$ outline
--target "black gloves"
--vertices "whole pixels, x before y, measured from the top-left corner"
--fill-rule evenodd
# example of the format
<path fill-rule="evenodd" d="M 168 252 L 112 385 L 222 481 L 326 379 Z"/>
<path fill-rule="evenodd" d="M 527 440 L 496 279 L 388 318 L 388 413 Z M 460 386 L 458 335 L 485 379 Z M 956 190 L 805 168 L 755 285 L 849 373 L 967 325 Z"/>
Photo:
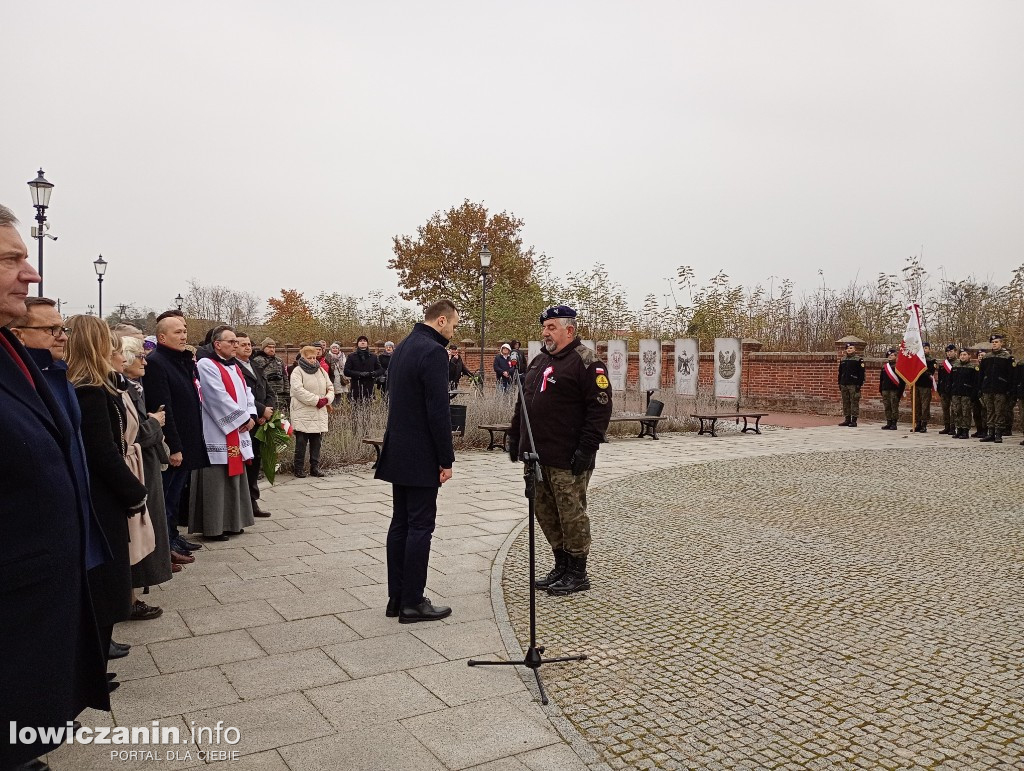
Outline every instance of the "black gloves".
<path fill-rule="evenodd" d="M 574 452 L 571 463 L 571 471 L 574 476 L 578 476 L 595 467 L 596 453 L 586 453 L 580 450 Z"/>

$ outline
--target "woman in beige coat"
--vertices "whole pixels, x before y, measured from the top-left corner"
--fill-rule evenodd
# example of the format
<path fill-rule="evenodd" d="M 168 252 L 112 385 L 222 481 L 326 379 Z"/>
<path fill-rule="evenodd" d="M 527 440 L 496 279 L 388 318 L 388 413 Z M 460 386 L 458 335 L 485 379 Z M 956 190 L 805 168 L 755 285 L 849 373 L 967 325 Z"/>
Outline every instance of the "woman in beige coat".
<path fill-rule="evenodd" d="M 303 346 L 290 377 L 291 398 L 290 403 L 290 417 L 295 437 L 295 453 L 293 471 L 296 477 L 302 478 L 306 476 L 304 469 L 306 449 L 308 443 L 310 458 L 310 475 L 316 477 L 324 476 L 319 467 L 322 436 L 328 429 L 329 414 L 334 397 L 334 388 L 327 373 L 317 360 L 317 349 L 312 346 Z"/>

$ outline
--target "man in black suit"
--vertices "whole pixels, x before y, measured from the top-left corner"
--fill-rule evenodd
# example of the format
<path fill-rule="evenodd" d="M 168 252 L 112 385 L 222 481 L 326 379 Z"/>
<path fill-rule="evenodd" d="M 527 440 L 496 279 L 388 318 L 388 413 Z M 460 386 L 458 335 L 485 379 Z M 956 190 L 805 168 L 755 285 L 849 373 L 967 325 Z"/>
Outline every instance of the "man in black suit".
<path fill-rule="evenodd" d="M 110 710 L 104 653 L 101 646 L 86 579 L 87 493 L 75 472 L 73 452 L 74 430 L 27 351 L 6 325 L 25 314 L 29 285 L 42 279 L 28 261 L 28 251 L 15 226 L 18 222 L 10 210 L 0 205 L 0 445 L 3 449 L 2 493 L 0 500 L 0 655 L 5 663 L 0 669 L 0 723 L 18 742 L 0 741 L 0 768 L 49 768 L 34 759 L 68 738 L 66 734 L 44 742 L 33 731 L 22 737 L 20 729 L 50 727 L 61 730 L 86 707 Z"/>
<path fill-rule="evenodd" d="M 253 350 L 252 341 L 245 332 L 236 332 L 237 345 L 235 356 L 242 369 L 243 376 L 253 395 L 256 413 L 251 416 L 257 426 L 266 422 L 273 414 L 276 408 L 276 395 L 270 390 L 262 368 L 251 358 Z M 260 494 L 257 480 L 261 465 L 261 443 L 253 436 L 252 446 L 253 450 L 253 459 L 246 468 L 247 478 L 254 517 L 269 517 L 271 513 L 260 509 L 258 502 Z"/>
<path fill-rule="evenodd" d="M 435 606 L 424 595 L 431 540 L 436 518 L 438 488 L 451 478 L 454 459 L 448 389 L 448 358 L 445 347 L 452 337 L 459 321 L 459 313 L 451 301 L 441 299 L 426 309 L 424 322 L 416 324 L 408 337 L 397 346 L 389 364 L 390 409 L 376 476 L 393 484 L 393 516 L 387 539 L 388 583 L 389 599 L 386 611 L 388 617 L 398 616 L 401 624 L 441 619 L 451 614 L 451 608 Z"/>

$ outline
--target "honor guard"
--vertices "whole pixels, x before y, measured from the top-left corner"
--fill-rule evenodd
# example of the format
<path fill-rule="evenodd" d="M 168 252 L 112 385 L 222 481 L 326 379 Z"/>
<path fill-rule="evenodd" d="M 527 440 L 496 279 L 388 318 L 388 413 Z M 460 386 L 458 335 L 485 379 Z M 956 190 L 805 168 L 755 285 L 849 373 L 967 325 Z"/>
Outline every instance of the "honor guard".
<path fill-rule="evenodd" d="M 927 431 L 927 425 L 930 419 L 930 410 L 932 393 L 935 383 L 933 379 L 936 371 L 936 361 L 930 354 L 930 343 L 924 342 L 922 343 L 927 369 L 915 382 L 915 407 L 916 413 L 914 417 L 915 424 L 914 431 L 923 433 Z"/>
<path fill-rule="evenodd" d="M 555 595 L 565 595 L 591 588 L 587 572 L 587 561 L 591 540 L 586 504 L 587 487 L 595 466 L 596 453 L 608 427 L 612 409 L 612 393 L 605 364 L 576 337 L 576 311 L 568 306 L 554 306 L 541 313 L 543 350 L 529 364 L 522 387 L 543 477 L 536 490 L 536 517 L 553 551 L 555 564 L 546 577 L 536 580 L 535 585 Z M 516 463 L 530 448 L 527 433 L 521 423 L 521 404 L 517 401 L 508 436 L 511 460 Z"/>
<path fill-rule="evenodd" d="M 991 350 L 982 360 L 979 368 L 981 380 L 980 387 L 982 401 L 984 405 L 988 427 L 987 434 L 979 441 L 986 442 L 1002 443 L 1002 437 L 1006 430 L 1006 405 L 1012 391 L 1014 362 L 1009 352 L 1003 347 L 1004 337 L 1000 334 L 990 335 Z"/>
<path fill-rule="evenodd" d="M 954 435 L 955 433 L 952 411 L 952 403 L 951 382 L 952 371 L 958 361 L 958 354 L 959 350 L 956 345 L 951 343 L 945 347 L 945 357 L 942 362 L 937 368 L 937 389 L 941 402 L 944 428 L 938 434 Z"/>
<path fill-rule="evenodd" d="M 885 411 L 886 423 L 881 430 L 897 430 L 897 426 L 899 414 L 899 403 L 905 389 L 905 383 L 895 369 L 898 353 L 898 349 L 890 347 L 887 351 L 887 361 L 881 368 L 879 389 Z"/>
<path fill-rule="evenodd" d="M 972 363 L 969 350 L 961 349 L 957 361 L 954 365 L 947 381 L 951 400 L 951 409 L 954 428 L 953 438 L 960 439 L 969 439 L 973 403 L 978 393 L 979 376 L 977 367 Z"/>
<path fill-rule="evenodd" d="M 845 420 L 838 426 L 857 427 L 861 389 L 865 378 L 865 364 L 862 357 L 857 354 L 856 349 L 853 343 L 847 343 L 844 358 L 839 361 L 838 381 L 842 398 L 843 412 Z"/>

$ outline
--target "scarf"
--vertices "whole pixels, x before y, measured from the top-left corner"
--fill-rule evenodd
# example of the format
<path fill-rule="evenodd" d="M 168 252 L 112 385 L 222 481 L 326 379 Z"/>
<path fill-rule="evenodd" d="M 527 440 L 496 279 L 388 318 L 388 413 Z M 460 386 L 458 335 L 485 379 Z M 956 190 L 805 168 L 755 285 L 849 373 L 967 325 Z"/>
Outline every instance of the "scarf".
<path fill-rule="evenodd" d="M 245 473 L 245 464 L 241 452 L 239 431 L 235 427 L 226 437 L 228 464 L 228 473 L 229 477 L 237 476 Z M 228 395 L 237 402 L 237 396 L 234 384 L 227 369 L 215 356 L 213 360 L 216 364 L 220 372 L 223 384 Z M 236 363 L 236 369 L 240 377 L 243 377 Z"/>
<path fill-rule="evenodd" d="M 319 363 L 311 364 L 304 359 L 300 357 L 297 360 L 297 364 L 305 373 L 312 375 L 322 368 Z"/>

